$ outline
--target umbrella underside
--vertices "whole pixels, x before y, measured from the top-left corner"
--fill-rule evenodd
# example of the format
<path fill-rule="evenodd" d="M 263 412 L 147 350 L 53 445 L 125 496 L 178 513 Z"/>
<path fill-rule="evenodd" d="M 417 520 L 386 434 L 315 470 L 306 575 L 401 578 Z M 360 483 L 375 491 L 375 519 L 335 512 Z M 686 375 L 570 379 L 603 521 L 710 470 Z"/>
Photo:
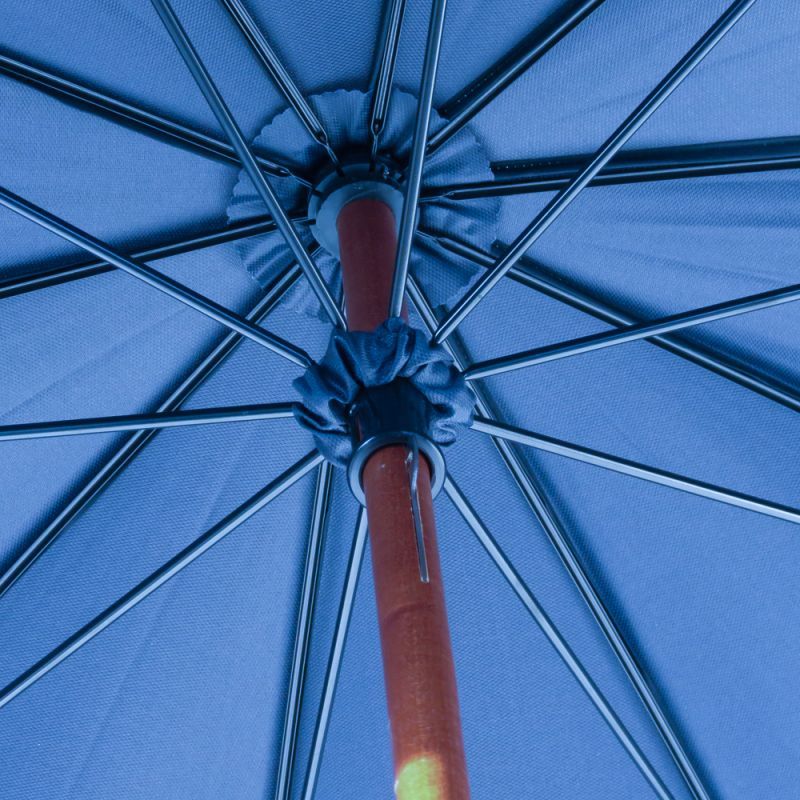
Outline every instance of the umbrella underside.
<path fill-rule="evenodd" d="M 399 241 L 378 319 L 399 315 L 405 297 L 411 324 L 445 352 L 474 390 L 475 421 L 446 448 L 447 476 L 434 504 L 472 797 L 797 797 L 799 728 L 792 698 L 798 666 L 797 421 L 797 217 L 799 14 L 767 3 L 671 0 L 656 12 L 630 0 L 448 5 L 442 0 L 333 5 L 208 2 L 100 7 L 82 0 L 56 14 L 45 3 L 1 11 L 0 86 L 9 121 L 3 131 L 3 247 L 0 265 L 4 365 L 0 510 L 0 723 L 4 744 L 2 797 L 387 797 L 393 768 L 375 610 L 382 606 L 380 548 L 367 560 L 367 522 L 344 473 L 318 456 L 309 432 L 296 424 L 295 378 L 321 357 L 354 301 L 321 220 L 329 186 L 343 186 L 347 202 L 390 199 Z M 467 797 L 464 787 L 437 794 L 437 761 L 400 759 L 394 727 L 398 798 Z M 410 517 L 409 562 L 426 586 L 424 529 L 434 506 Z"/>

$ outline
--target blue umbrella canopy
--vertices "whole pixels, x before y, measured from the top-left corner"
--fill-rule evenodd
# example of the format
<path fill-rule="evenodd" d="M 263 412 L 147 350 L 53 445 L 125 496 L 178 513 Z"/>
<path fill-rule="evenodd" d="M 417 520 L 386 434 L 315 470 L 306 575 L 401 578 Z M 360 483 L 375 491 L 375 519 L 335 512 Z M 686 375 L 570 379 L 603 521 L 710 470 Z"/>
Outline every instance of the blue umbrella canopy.
<path fill-rule="evenodd" d="M 524 3 L 450 3 L 445 18 L 410 271 L 411 324 L 434 332 L 498 263 L 513 267 L 445 339 L 476 388 L 482 420 L 446 450 L 449 483 L 435 505 L 473 797 L 800 798 L 797 677 L 800 666 L 797 333 L 797 265 L 800 12 L 788 3 L 670 0 L 656 5 L 624 0 Z M 304 358 L 320 359 L 331 335 L 329 322 L 155 10 L 147 3 L 6 3 L 1 7 L 2 204 L 52 228 L 2 210 L 0 502 L 0 733 L 0 796 L 11 798 L 337 798 L 389 796 L 392 765 L 373 592 L 365 523 L 343 473 L 312 455 L 313 438 L 289 416 Z M 372 146 L 368 126 L 377 66 L 398 4 L 250 1 L 246 10 L 325 129 L 335 155 Z M 308 191 L 331 160 L 293 113 L 225 3 L 174 1 L 175 12 L 307 248 L 315 244 L 306 221 Z M 607 139 L 709 30 L 721 41 L 532 247 L 518 237 L 559 198 Z M 409 160 L 432 3 L 407 0 L 381 147 L 401 162 Z M 55 431 L 32 424 L 88 418 L 104 430 L 93 435 L 11 440 Z M 322 250 L 313 261 L 336 302 L 341 291 L 337 259 Z M 93 237 L 89 253 L 52 233 L 60 219 Z M 729 8 L 744 15 L 730 31 L 718 29 Z M 144 261 L 157 273 L 124 274 Z"/>

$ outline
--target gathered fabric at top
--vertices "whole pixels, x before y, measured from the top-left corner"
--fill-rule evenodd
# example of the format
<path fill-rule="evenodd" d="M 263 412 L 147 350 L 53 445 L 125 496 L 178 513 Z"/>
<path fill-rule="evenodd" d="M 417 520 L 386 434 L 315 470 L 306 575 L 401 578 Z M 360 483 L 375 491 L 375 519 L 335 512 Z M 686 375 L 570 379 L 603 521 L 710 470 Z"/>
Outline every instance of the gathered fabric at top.
<path fill-rule="evenodd" d="M 442 198 L 435 203 L 421 203 L 419 226 L 432 232 L 442 232 L 487 250 L 491 248 L 503 223 L 504 206 L 499 199 L 487 197 L 464 202 Z M 369 153 L 368 137 L 371 94 L 356 89 L 337 89 L 308 96 L 308 101 L 325 124 L 333 148 L 340 153 Z M 316 174 L 327 163 L 320 145 L 307 134 L 298 115 L 288 107 L 267 122 L 251 143 L 262 153 L 281 153 L 281 161 L 299 173 Z M 425 160 L 426 185 L 433 186 L 462 181 L 487 181 L 493 179 L 489 155 L 469 125 Z M 431 239 L 424 239 L 411 252 L 411 272 L 425 285 L 437 287 L 440 303 L 453 303 L 479 275 L 480 270 L 467 259 L 458 258 Z M 280 233 L 273 232 L 239 240 L 235 247 L 247 272 L 263 287 L 268 286 L 293 259 Z M 418 102 L 414 95 L 395 88 L 391 95 L 391 112 L 381 135 L 381 151 L 400 164 L 409 159 Z M 242 168 L 227 209 L 229 222 L 238 222 L 269 213 L 248 174 Z M 304 315 L 328 321 L 307 281 L 297 281 L 284 296 L 285 307 Z M 292 179 L 279 178 L 269 180 L 284 207 L 303 214 L 307 208 L 309 198 L 303 185 Z M 342 293 L 341 274 L 338 259 L 323 248 L 313 257 L 333 296 L 338 299 Z M 310 246 L 314 240 L 307 226 L 301 225 L 298 230 L 305 245 Z M 445 123 L 434 108 L 431 114 L 431 131 Z"/>
<path fill-rule="evenodd" d="M 475 397 L 443 346 L 431 344 L 421 330 L 411 327 L 400 318 L 391 318 L 371 332 L 335 330 L 322 361 L 314 364 L 293 384 L 301 396 L 301 403 L 295 408 L 295 415 L 301 425 L 311 431 L 319 451 L 335 465 L 345 467 L 353 453 L 353 442 L 350 427 L 350 411 L 363 389 L 388 384 L 399 378 L 408 380 L 426 401 L 427 434 L 432 441 L 444 445 L 454 442 L 459 426 L 468 426 L 471 422 Z"/>

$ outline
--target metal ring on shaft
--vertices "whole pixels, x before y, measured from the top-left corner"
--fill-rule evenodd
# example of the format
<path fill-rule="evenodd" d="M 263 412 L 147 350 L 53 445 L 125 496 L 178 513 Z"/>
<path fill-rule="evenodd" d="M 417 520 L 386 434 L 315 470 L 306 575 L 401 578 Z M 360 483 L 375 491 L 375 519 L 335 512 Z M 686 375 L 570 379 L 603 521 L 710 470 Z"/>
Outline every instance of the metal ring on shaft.
<path fill-rule="evenodd" d="M 353 494 L 362 506 L 366 506 L 366 500 L 362 483 L 362 471 L 370 456 L 381 448 L 392 445 L 404 444 L 411 447 L 415 442 L 420 452 L 426 459 L 431 471 L 431 494 L 435 498 L 444 485 L 446 470 L 445 460 L 439 447 L 431 440 L 419 433 L 399 430 L 376 434 L 362 441 L 357 447 L 349 463 L 347 471 L 349 484 Z"/>

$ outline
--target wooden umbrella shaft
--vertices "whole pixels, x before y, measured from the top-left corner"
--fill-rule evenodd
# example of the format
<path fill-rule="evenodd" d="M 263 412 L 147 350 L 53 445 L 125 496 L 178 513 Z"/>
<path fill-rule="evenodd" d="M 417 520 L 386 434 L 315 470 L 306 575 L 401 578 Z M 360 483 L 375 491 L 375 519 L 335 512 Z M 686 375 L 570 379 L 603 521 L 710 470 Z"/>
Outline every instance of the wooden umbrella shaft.
<path fill-rule="evenodd" d="M 387 699 L 391 727 L 395 770 L 395 789 L 398 800 L 468 800 L 469 793 L 455 677 L 440 569 L 428 463 L 421 457 L 416 485 L 429 581 L 421 581 L 412 499 L 408 446 L 391 444 L 373 453 L 363 467 L 362 480 L 366 500 Z M 390 207 L 378 199 L 357 199 L 342 207 L 337 222 L 348 327 L 352 330 L 372 331 L 387 318 L 397 244 L 395 219 Z"/>

